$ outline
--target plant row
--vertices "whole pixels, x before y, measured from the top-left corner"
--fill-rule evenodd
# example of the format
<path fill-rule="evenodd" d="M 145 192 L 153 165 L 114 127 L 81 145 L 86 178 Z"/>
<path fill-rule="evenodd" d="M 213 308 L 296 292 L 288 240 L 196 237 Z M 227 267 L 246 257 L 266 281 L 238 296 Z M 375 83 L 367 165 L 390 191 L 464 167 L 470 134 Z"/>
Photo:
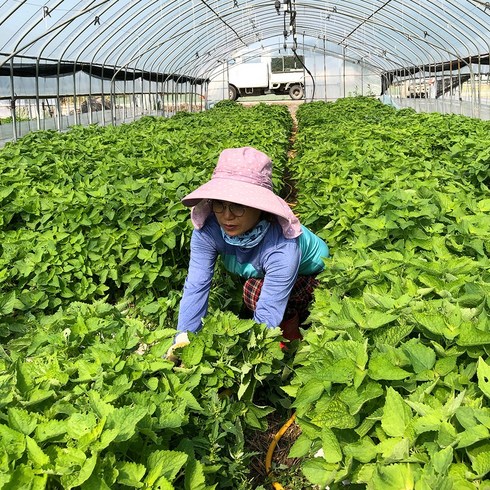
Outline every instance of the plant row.
<path fill-rule="evenodd" d="M 289 455 L 306 458 L 303 470 L 311 482 L 321 485 L 340 485 L 347 482 L 378 490 L 398 488 L 433 489 L 488 488 L 490 465 L 490 367 L 489 363 L 490 337 L 490 215 L 490 126 L 488 122 L 437 114 L 417 114 L 411 110 L 397 110 L 370 99 L 343 99 L 333 104 L 316 103 L 303 105 L 298 111 L 299 132 L 296 144 L 297 155 L 293 165 L 299 196 L 298 213 L 331 244 L 332 256 L 321 276 L 310 319 L 312 324 L 294 360 L 294 376 L 285 392 L 292 396 L 303 433 Z M 310 457 L 322 447 L 324 457 Z"/>
<path fill-rule="evenodd" d="M 180 198 L 209 177 L 222 147 L 252 145 L 270 154 L 276 164 L 275 183 L 279 192 L 293 123 L 284 107 L 259 106 L 249 110 L 228 101 L 203 114 L 180 114 L 170 119 L 148 118 L 120 128 L 77 128 L 64 135 L 48 132 L 34 133 L 0 153 L 3 216 L 1 252 L 6 278 L 0 283 L 3 345 L 0 355 L 0 442 L 0 487 L 5 488 L 67 488 L 260 489 L 249 474 L 255 455 L 248 442 L 254 431 L 267 429 L 267 418 L 274 410 L 285 418 L 295 409 L 302 431 L 289 456 L 301 458 L 302 477 L 292 469 L 275 475 L 286 487 L 303 488 L 359 486 L 376 489 L 409 488 L 485 488 L 490 458 L 488 408 L 490 369 L 487 363 L 489 295 L 488 257 L 488 123 L 465 118 L 398 111 L 368 99 L 358 98 L 329 103 L 304 104 L 298 112 L 299 131 L 288 173 L 296 182 L 299 199 L 295 209 L 304 223 L 327 240 L 334 256 L 326 261 L 303 342 L 284 351 L 279 348 L 280 333 L 229 313 L 231 289 L 238 286 L 219 270 L 204 327 L 180 353 L 183 364 L 175 366 L 162 358 L 175 334 L 175 312 L 187 266 L 190 223 Z M 40 278 L 54 267 L 63 282 L 46 285 Z M 85 280 L 98 288 L 89 294 L 75 288 Z M 43 294 L 43 303 L 27 304 L 28 294 Z M 107 275 L 94 273 L 109 263 Z"/>
<path fill-rule="evenodd" d="M 188 211 L 180 202 L 181 198 L 209 177 L 221 150 L 227 147 L 251 145 L 269 153 L 276 163 L 274 180 L 279 187 L 292 121 L 285 107 L 266 108 L 261 106 L 246 110 L 241 105 L 223 105 L 213 110 L 198 114 L 182 113 L 171 119 L 147 117 L 133 124 L 116 127 L 77 127 L 64 134 L 48 131 L 32 133 L 16 144 L 9 145 L 0 152 L 0 320 L 5 326 L 0 335 L 8 336 L 10 331 L 22 331 L 25 315 L 40 312 L 51 313 L 73 301 L 90 301 L 105 298 L 112 302 L 129 298 L 147 313 L 163 321 L 169 303 L 176 305 L 175 290 L 180 291 L 187 266 L 190 229 Z"/>
<path fill-rule="evenodd" d="M 49 132 L 33 133 L 0 151 L 2 224 L 0 232 L 0 333 L 4 339 L 0 354 L 0 487 L 6 489 L 80 488 L 84 489 L 143 488 L 209 490 L 215 488 L 249 488 L 251 451 L 246 449 L 245 430 L 265 430 L 265 417 L 274 409 L 254 402 L 255 385 L 278 376 L 283 368 L 278 332 L 218 311 L 219 305 L 227 305 L 231 280 L 219 271 L 210 302 L 211 313 L 199 335 L 182 355 L 183 366 L 177 367 L 163 358 L 175 335 L 175 314 L 187 268 L 190 233 L 189 213 L 179 199 L 209 178 L 222 148 L 251 145 L 268 153 L 275 161 L 274 181 L 279 192 L 293 122 L 286 108 L 261 106 L 249 109 L 226 102 L 203 114 L 181 113 L 170 119 L 148 118 L 118 128 L 78 127 L 65 134 Z"/>

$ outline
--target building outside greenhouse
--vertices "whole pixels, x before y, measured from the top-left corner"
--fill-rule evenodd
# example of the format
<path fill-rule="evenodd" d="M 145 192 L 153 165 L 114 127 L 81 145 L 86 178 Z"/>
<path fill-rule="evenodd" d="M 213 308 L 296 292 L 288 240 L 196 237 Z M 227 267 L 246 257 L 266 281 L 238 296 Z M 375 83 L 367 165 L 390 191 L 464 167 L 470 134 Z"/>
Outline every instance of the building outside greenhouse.
<path fill-rule="evenodd" d="M 490 489 L 490 2 L 481 0 L 0 0 L 0 490 L 32 489 L 297 490 Z M 213 195 L 198 194 L 216 185 Z"/>

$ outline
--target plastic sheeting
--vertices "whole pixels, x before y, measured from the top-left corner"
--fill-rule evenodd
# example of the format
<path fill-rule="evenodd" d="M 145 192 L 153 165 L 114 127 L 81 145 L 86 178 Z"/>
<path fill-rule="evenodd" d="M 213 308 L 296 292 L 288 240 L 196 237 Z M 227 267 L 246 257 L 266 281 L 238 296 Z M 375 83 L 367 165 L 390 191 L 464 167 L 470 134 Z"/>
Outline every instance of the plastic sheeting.
<path fill-rule="evenodd" d="M 477 0 L 396 0 L 278 1 L 276 10 L 274 2 L 235 0 L 130 0 L 93 0 L 89 1 L 59 0 L 37 3 L 19 0 L 1 2 L 0 68 L 21 56 L 58 61 L 82 62 L 98 66 L 131 68 L 157 73 L 170 73 L 205 78 L 219 60 L 232 58 L 236 51 L 275 38 L 280 42 L 286 32 L 290 46 L 296 37 L 304 36 L 304 43 L 309 49 L 320 50 L 325 49 L 354 63 L 362 62 L 371 65 L 375 72 L 392 71 L 408 67 L 430 65 L 456 59 L 466 66 L 465 59 L 490 53 L 490 8 L 488 2 Z"/>
<path fill-rule="evenodd" d="M 17 108 L 26 105 L 26 99 L 35 99 L 35 116 L 39 122 L 47 114 L 39 105 L 54 96 L 58 128 L 63 130 L 63 98 L 72 97 L 71 109 L 76 116 L 84 102 L 91 112 L 95 100 L 105 104 L 105 96 L 111 99 L 111 121 L 118 122 L 115 109 L 121 105 L 135 116 L 153 110 L 172 113 L 183 108 L 200 110 L 203 96 L 207 104 L 215 98 L 228 98 L 227 66 L 239 59 L 244 62 L 272 55 L 301 55 L 305 61 L 305 94 L 308 100 L 327 100 L 358 94 L 385 95 L 401 99 L 425 99 L 458 100 L 481 106 L 489 103 L 490 3 L 482 0 L 243 0 L 47 0 L 40 3 L 27 0 L 0 0 L 0 105 L 9 108 L 13 118 L 17 118 Z M 135 103 L 136 92 L 148 105 Z"/>

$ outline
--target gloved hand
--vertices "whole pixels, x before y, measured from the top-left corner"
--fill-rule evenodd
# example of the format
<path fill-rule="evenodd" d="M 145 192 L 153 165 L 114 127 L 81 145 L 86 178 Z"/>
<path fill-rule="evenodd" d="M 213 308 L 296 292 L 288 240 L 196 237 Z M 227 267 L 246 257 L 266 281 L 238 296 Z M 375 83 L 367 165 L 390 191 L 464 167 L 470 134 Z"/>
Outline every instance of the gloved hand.
<path fill-rule="evenodd" d="M 165 356 L 166 358 L 167 359 L 175 363 L 178 360 L 174 353 L 174 350 L 178 348 L 182 348 L 190 343 L 187 332 L 181 332 L 175 337 L 173 345 L 169 348 Z"/>
<path fill-rule="evenodd" d="M 295 310 L 290 312 L 287 318 L 283 319 L 280 325 L 279 325 L 282 331 L 284 338 L 291 341 L 297 339 L 302 339 L 301 333 L 299 329 L 300 325 L 299 316 L 298 312 Z"/>

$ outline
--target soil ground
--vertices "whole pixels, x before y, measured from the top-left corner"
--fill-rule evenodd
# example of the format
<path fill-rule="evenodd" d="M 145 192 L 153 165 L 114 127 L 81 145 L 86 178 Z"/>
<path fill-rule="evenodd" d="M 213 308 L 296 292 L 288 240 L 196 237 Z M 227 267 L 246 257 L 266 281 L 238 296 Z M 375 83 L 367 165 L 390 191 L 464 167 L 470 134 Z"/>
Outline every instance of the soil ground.
<path fill-rule="evenodd" d="M 265 457 L 275 435 L 286 421 L 281 419 L 276 413 L 272 413 L 268 418 L 268 428 L 265 432 L 257 431 L 251 433 L 247 441 L 248 449 L 252 452 L 258 453 L 251 461 L 251 476 L 255 485 L 270 485 L 273 480 L 272 475 L 268 475 L 265 466 Z M 283 472 L 287 468 L 297 467 L 299 463 L 298 459 L 288 458 L 289 450 L 301 433 L 300 426 L 293 422 L 278 442 L 273 453 L 272 464 L 272 468 L 281 468 Z M 251 99 L 238 99 L 238 102 L 245 106 L 252 106 L 261 103 L 286 105 L 294 121 L 293 130 L 290 141 L 291 147 L 293 146 L 297 128 L 296 121 L 296 110 L 304 101 L 295 101 L 291 99 L 271 99 L 271 96 L 264 96 Z M 295 182 L 289 178 L 288 169 L 286 169 L 284 192 L 282 196 L 293 207 L 296 199 Z M 292 149 L 289 154 L 289 158 L 294 158 L 294 152 Z"/>

